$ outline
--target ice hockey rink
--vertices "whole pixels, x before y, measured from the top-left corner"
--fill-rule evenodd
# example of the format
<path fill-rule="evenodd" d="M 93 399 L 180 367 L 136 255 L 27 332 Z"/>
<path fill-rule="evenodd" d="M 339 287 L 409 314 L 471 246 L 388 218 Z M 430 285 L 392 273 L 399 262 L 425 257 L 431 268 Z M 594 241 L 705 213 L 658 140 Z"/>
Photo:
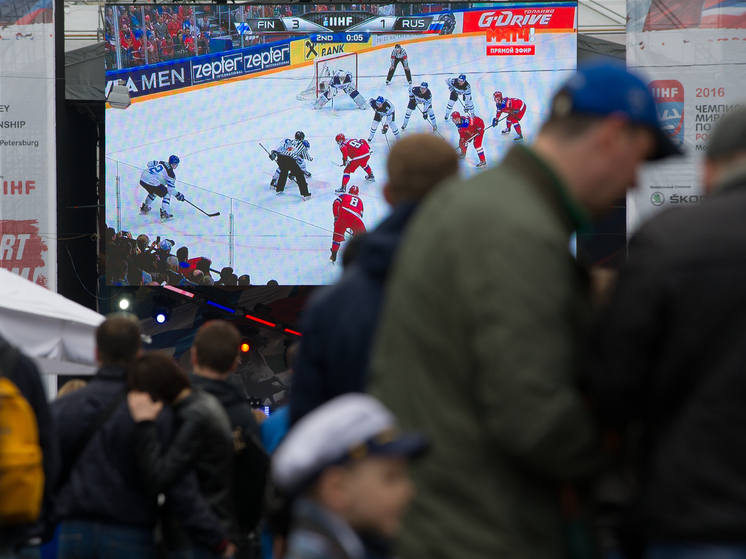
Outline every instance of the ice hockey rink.
<path fill-rule="evenodd" d="M 369 134 L 374 111 L 358 109 L 352 100 L 341 92 L 321 110 L 314 110 L 310 101 L 300 101 L 295 97 L 309 85 L 314 73 L 311 65 L 138 101 L 125 111 L 109 109 L 106 115 L 106 143 L 107 225 L 137 235 L 145 233 L 153 240 L 158 236 L 174 240 L 177 247 L 189 246 L 190 257 L 209 256 L 215 270 L 231 265 L 237 275 L 250 274 L 252 284 L 264 284 L 272 278 L 283 284 L 329 284 L 339 277 L 342 268 L 329 262 L 333 223 L 332 205 L 342 178 L 341 155 L 334 139 L 340 131 L 348 138 L 366 138 Z M 476 114 L 489 126 L 496 112 L 491 93 L 499 89 L 505 96 L 522 98 L 528 106 L 522 122 L 525 140 L 529 143 L 548 112 L 549 96 L 576 67 L 576 37 L 572 34 L 536 34 L 536 56 L 485 56 L 485 36 L 452 36 L 401 42 L 408 52 L 414 85 L 427 80 L 433 93 L 433 104 L 440 134 L 457 149 L 458 135 L 454 125 L 444 119 L 449 93 L 444 79 L 465 73 L 472 88 Z M 182 160 L 176 172 L 178 190 L 207 212 L 220 212 L 220 216 L 209 218 L 185 202 L 171 201 L 172 221 L 164 224 L 158 219 L 159 198 L 148 215 L 139 216 L 139 208 L 147 194 L 139 185 L 139 176 L 149 160 L 166 160 L 174 153 Z M 400 65 L 390 86 L 384 86 L 393 44 L 358 55 L 358 89 L 366 100 L 382 95 L 395 104 L 397 125 L 401 128 L 408 100 L 408 85 Z M 276 168 L 259 143 L 271 151 L 283 138 L 292 138 L 297 130 L 302 130 L 311 144 L 308 183 L 312 198 L 303 202 L 295 184 L 290 180 L 281 196 L 268 186 Z M 370 164 L 377 182 L 365 182 L 363 170 L 355 171 L 349 184 L 359 185 L 366 227 L 372 229 L 389 213 L 380 191 L 386 180 L 385 165 L 389 147 L 380 127 L 373 140 Z M 486 131 L 483 142 L 488 165 L 495 165 L 513 144 L 514 133 L 501 135 L 502 123 Z M 416 109 L 403 136 L 417 132 L 432 133 L 432 128 Z M 475 174 L 478 160 L 472 145 L 460 167 L 463 178 Z M 453 109 L 464 113 L 459 101 Z M 389 130 L 388 137 L 393 146 L 394 136 Z"/>

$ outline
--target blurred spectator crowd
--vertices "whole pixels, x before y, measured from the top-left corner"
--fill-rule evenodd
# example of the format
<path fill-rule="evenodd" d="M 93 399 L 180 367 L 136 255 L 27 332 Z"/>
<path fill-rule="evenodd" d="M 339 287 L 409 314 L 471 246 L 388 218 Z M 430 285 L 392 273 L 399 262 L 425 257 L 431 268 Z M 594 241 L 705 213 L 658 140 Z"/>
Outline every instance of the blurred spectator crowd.
<path fill-rule="evenodd" d="M 251 280 L 248 274 L 237 276 L 231 267 L 224 267 L 219 271 L 211 269 L 212 259 L 202 256 L 190 258 L 188 246 L 181 246 L 172 254 L 175 243 L 172 239 L 152 239 L 143 233 L 135 237 L 128 231 L 117 232 L 109 226 L 106 233 L 106 275 L 113 286 L 160 286 L 164 285 L 179 286 L 249 286 Z M 212 277 L 213 273 L 219 276 L 217 280 Z"/>

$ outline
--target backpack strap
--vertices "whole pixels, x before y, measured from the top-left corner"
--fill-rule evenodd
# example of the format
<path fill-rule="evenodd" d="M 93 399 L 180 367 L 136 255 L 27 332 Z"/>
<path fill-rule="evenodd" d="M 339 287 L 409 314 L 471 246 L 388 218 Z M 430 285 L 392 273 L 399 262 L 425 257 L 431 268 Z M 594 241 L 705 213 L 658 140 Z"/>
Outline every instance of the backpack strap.
<path fill-rule="evenodd" d="M 119 405 L 126 399 L 128 390 L 125 390 L 117 394 L 99 415 L 86 434 L 77 444 L 72 454 L 73 457 L 67 466 L 63 466 L 58 479 L 57 488 L 59 490 L 67 483 L 74 467 L 83 452 L 93 437 L 96 433 L 110 417 Z"/>

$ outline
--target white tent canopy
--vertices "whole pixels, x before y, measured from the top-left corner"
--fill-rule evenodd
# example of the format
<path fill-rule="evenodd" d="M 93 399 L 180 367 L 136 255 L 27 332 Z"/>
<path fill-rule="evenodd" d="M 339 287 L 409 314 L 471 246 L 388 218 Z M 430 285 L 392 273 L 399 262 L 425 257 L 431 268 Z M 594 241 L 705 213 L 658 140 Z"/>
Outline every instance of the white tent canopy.
<path fill-rule="evenodd" d="M 4 269 L 0 269 L 0 335 L 35 361 L 41 373 L 51 375 L 81 375 L 92 374 L 96 371 L 94 354 L 95 344 L 94 334 L 96 327 L 106 319 L 100 314 Z"/>

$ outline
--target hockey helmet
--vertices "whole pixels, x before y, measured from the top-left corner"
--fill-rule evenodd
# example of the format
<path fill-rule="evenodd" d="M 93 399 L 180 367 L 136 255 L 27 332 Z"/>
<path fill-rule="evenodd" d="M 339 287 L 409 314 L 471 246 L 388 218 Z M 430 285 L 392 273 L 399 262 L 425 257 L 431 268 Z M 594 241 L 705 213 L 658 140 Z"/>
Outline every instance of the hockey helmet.
<path fill-rule="evenodd" d="M 358 195 L 359 193 L 359 187 L 356 185 L 352 185 L 349 190 L 349 194 L 354 195 Z"/>
<path fill-rule="evenodd" d="M 336 135 L 335 140 L 337 143 L 338 144 L 344 143 L 346 140 L 346 138 L 344 134 L 342 133 L 340 133 Z"/>
<path fill-rule="evenodd" d="M 493 95 L 493 99 L 495 102 L 499 102 L 502 101 L 503 97 L 502 92 L 498 91 L 495 91 Z"/>
<path fill-rule="evenodd" d="M 395 43 L 395 48 L 397 49 L 401 49 L 401 46 L 398 42 L 396 45 Z"/>
<path fill-rule="evenodd" d="M 462 118 L 460 113 L 456 111 L 454 111 L 451 115 L 451 120 L 456 123 L 460 123 L 461 119 Z"/>
<path fill-rule="evenodd" d="M 178 156 L 172 154 L 169 158 L 169 165 L 170 165 L 175 168 L 176 167 L 180 164 L 180 160 Z"/>
<path fill-rule="evenodd" d="M 428 89 L 429 85 L 427 82 L 423 81 L 420 86 L 422 88 Z"/>
<path fill-rule="evenodd" d="M 458 76 L 458 80 L 464 82 L 462 81 L 466 81 L 466 76 L 465 74 L 461 74 Z"/>
<path fill-rule="evenodd" d="M 381 105 L 383 104 L 385 100 L 383 96 L 378 96 L 376 100 L 376 104 Z"/>
<path fill-rule="evenodd" d="M 297 131 L 295 134 L 295 139 L 299 141 L 303 141 L 305 139 L 305 135 L 304 132 L 300 131 Z"/>

